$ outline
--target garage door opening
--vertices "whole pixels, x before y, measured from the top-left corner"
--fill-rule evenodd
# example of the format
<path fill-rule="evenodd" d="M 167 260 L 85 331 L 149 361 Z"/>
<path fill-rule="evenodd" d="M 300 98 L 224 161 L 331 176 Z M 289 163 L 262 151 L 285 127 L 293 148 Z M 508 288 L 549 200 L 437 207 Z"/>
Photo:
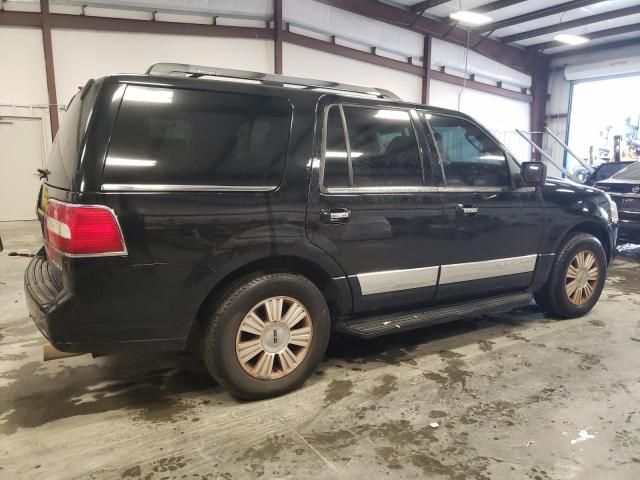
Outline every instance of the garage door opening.
<path fill-rule="evenodd" d="M 570 115 L 568 144 L 572 150 L 588 163 L 595 165 L 614 160 L 614 136 L 621 136 L 621 160 L 638 160 L 640 156 L 640 149 L 636 150 L 634 144 L 640 145 L 638 128 L 640 124 L 640 75 L 576 82 L 573 86 Z M 565 158 L 567 170 L 576 174 L 582 167 L 568 154 Z"/>

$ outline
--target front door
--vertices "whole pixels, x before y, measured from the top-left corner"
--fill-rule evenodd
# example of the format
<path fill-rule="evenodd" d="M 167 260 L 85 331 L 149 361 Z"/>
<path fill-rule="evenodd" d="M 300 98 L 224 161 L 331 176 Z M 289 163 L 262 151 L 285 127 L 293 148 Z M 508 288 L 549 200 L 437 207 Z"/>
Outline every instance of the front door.
<path fill-rule="evenodd" d="M 421 117 L 427 122 L 442 165 L 443 183 L 439 189 L 448 226 L 446 249 L 443 253 L 437 300 L 462 299 L 527 288 L 532 282 L 542 236 L 544 217 L 541 194 L 537 189 L 519 187 L 520 178 L 518 166 L 508 154 L 485 130 L 466 118 L 441 114 L 420 112 Z"/>
<path fill-rule="evenodd" d="M 446 231 L 441 205 L 432 177 L 424 136 L 419 134 L 423 127 L 417 123 L 417 113 L 408 109 L 382 107 L 363 100 L 361 104 L 327 105 L 322 109 L 323 143 L 319 175 L 312 181 L 307 219 L 307 229 L 310 240 L 335 258 L 343 267 L 353 292 L 354 310 L 359 311 L 410 306 L 429 302 L 434 298 L 439 270 L 440 246 Z"/>

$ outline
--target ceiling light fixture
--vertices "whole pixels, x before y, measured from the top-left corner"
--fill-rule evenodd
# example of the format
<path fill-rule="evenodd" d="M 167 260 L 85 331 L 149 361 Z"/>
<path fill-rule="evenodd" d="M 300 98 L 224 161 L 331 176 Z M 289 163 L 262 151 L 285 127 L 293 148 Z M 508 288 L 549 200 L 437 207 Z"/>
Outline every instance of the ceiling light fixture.
<path fill-rule="evenodd" d="M 489 23 L 494 19 L 486 15 L 481 14 L 470 11 L 461 10 L 448 15 L 453 20 L 455 20 L 464 24 L 475 25 L 481 25 Z"/>
<path fill-rule="evenodd" d="M 554 37 L 554 40 L 563 43 L 570 45 L 578 45 L 583 44 L 589 41 L 589 38 L 583 36 L 568 34 L 559 34 Z"/>

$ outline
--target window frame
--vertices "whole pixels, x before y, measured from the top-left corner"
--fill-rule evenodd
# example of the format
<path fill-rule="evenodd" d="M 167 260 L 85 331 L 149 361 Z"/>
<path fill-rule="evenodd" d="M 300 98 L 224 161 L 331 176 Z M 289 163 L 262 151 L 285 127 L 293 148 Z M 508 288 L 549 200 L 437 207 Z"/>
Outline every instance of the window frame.
<path fill-rule="evenodd" d="M 427 185 L 426 178 L 425 154 L 417 126 L 418 117 L 415 108 L 390 105 L 366 105 L 350 102 L 333 102 L 324 106 L 323 117 L 323 125 L 321 143 L 319 181 L 320 193 L 329 194 L 360 193 L 365 194 L 431 192 L 437 192 L 436 185 Z M 343 107 L 351 107 L 371 109 L 384 109 L 405 111 L 408 115 L 418 151 L 420 163 L 422 185 L 415 186 L 375 186 L 371 187 L 353 186 L 353 167 L 351 159 L 351 152 L 346 119 Z M 347 151 L 347 157 L 350 187 L 327 187 L 324 183 L 325 157 L 326 153 L 328 116 L 330 109 L 337 106 L 340 113 L 345 141 L 345 147 Z M 429 166 L 431 171 L 431 162 L 429 158 Z"/>
<path fill-rule="evenodd" d="M 458 115 L 422 109 L 416 111 L 426 126 L 429 138 L 430 147 L 436 152 L 439 171 L 443 184 L 438 187 L 438 190 L 444 192 L 502 192 L 514 190 L 514 182 L 513 175 L 509 160 L 510 156 L 505 147 L 485 128 L 475 120 Z M 507 171 L 509 182 L 508 186 L 489 186 L 485 187 L 475 186 L 451 186 L 447 185 L 446 175 L 440 152 L 429 119 L 433 115 L 437 116 L 453 118 L 460 121 L 468 123 L 476 127 L 482 132 L 490 138 L 502 153 L 504 157 L 505 167 Z"/>

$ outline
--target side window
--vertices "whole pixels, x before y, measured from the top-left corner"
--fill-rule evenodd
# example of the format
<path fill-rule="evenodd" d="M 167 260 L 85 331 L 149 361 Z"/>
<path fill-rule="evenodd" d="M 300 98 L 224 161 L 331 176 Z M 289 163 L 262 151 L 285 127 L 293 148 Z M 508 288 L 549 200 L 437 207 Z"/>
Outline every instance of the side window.
<path fill-rule="evenodd" d="M 423 175 L 420 154 L 408 111 L 401 110 L 346 106 L 343 109 L 347 133 L 347 140 L 344 136 L 339 106 L 332 106 L 328 113 L 325 152 L 324 187 L 342 187 L 346 186 L 361 187 L 423 186 Z"/>
<path fill-rule="evenodd" d="M 103 176 L 103 183 L 128 184 L 206 185 L 223 186 L 274 187 L 280 183 L 287 151 L 291 114 L 290 105 L 285 99 L 252 95 L 159 88 L 128 85 L 114 128 Z"/>
<path fill-rule="evenodd" d="M 471 122 L 459 118 L 433 114 L 424 114 L 433 132 L 434 138 L 443 166 L 447 186 L 505 187 L 510 185 L 509 172 L 504 153 L 500 147 L 486 134 Z"/>

